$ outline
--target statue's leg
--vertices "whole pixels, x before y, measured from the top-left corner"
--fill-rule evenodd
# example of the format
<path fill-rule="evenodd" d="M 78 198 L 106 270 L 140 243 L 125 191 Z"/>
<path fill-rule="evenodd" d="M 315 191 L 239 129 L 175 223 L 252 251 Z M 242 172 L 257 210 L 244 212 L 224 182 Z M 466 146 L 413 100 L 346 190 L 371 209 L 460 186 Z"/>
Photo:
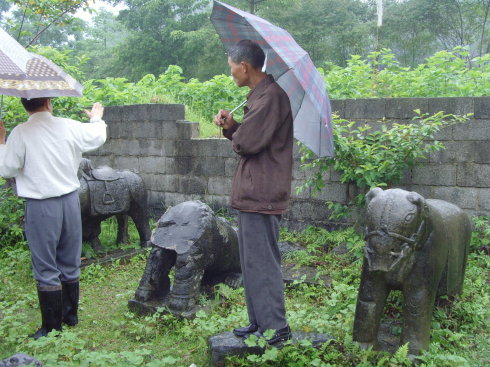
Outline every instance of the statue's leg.
<path fill-rule="evenodd" d="M 102 246 L 98 236 L 100 235 L 101 231 L 101 224 L 100 226 L 101 221 L 97 218 L 92 217 L 82 222 L 82 233 L 83 231 L 82 238 L 83 240 L 89 242 L 91 246 L 95 253 L 99 253 L 103 252 Z"/>
<path fill-rule="evenodd" d="M 194 256 L 188 254 L 178 255 L 175 267 L 174 282 L 168 304 L 170 309 L 176 311 L 187 311 L 192 309 L 198 301 L 202 278 L 204 273 L 204 267 L 199 265 Z"/>
<path fill-rule="evenodd" d="M 137 289 L 135 295 L 136 300 L 145 302 L 155 300 L 162 301 L 169 292 L 170 290 L 170 284 L 169 273 L 175 263 L 176 257 L 176 253 L 173 251 L 164 249 L 157 247 L 153 247 L 148 257 L 147 264 L 138 288 Z"/>
<path fill-rule="evenodd" d="M 366 263 L 364 264 L 362 274 L 355 314 L 353 334 L 353 339 L 366 348 L 370 346 L 377 347 L 377 337 L 381 319 L 387 296 L 389 292 L 382 274 L 370 273 L 367 269 Z"/>
<path fill-rule="evenodd" d="M 145 212 L 143 207 L 139 206 L 135 206 L 130 210 L 129 214 L 134 222 L 139 234 L 140 238 L 140 243 L 141 247 L 148 247 L 150 244 L 151 230 L 150 230 L 148 214 Z"/>
<path fill-rule="evenodd" d="M 118 224 L 117 239 L 117 243 L 129 244 L 128 225 L 128 216 L 123 214 L 119 214 L 121 215 L 116 215 L 117 222 Z"/>
<path fill-rule="evenodd" d="M 403 330 L 401 340 L 401 344 L 409 343 L 409 353 L 415 355 L 419 354 L 422 349 L 428 349 L 430 341 L 430 334 L 432 315 L 435 298 L 436 289 L 428 289 L 427 284 L 421 283 L 406 285 L 403 290 L 404 297 L 403 326 Z"/>

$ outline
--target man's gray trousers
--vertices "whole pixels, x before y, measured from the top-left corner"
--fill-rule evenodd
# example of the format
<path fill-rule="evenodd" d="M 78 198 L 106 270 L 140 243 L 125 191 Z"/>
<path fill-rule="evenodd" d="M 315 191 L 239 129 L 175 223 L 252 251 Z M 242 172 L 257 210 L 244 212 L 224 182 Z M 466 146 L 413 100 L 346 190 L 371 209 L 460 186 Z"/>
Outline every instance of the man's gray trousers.
<path fill-rule="evenodd" d="M 79 277 L 80 260 L 82 244 L 82 232 L 80 206 L 78 192 L 74 192 L 58 197 L 39 200 L 33 199 L 26 199 L 25 212 L 25 231 L 30 250 L 34 277 L 37 281 L 40 290 L 48 290 L 61 289 L 60 281 L 65 282 L 75 282 Z"/>
<path fill-rule="evenodd" d="M 278 246 L 280 216 L 240 211 L 238 216 L 239 228 L 238 236 L 240 257 L 246 300 L 250 323 L 258 325 L 260 333 L 271 328 L 277 330 L 283 328 L 288 324 L 285 315 L 284 287 L 281 266 L 281 258 Z"/>

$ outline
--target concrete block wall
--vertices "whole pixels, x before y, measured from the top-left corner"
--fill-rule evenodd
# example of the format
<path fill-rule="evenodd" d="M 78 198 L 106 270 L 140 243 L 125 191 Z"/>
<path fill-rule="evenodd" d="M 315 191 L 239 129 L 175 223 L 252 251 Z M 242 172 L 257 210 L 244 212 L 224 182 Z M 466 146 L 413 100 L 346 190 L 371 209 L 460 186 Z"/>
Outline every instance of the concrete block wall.
<path fill-rule="evenodd" d="M 200 139 L 198 124 L 185 121 L 184 105 L 172 105 L 148 104 L 127 106 L 107 107 L 104 118 L 108 125 L 108 139 L 104 146 L 86 156 L 92 160 L 95 166 L 108 165 L 116 169 L 133 169 L 139 172 L 146 184 L 152 214 L 157 217 L 162 214 L 165 208 L 187 200 L 199 199 L 217 208 L 228 206 L 232 178 L 237 161 L 229 141 L 223 138 Z M 490 97 L 467 97 L 463 98 L 416 98 L 337 100 L 332 101 L 332 109 L 341 117 L 361 123 L 378 124 L 381 119 L 405 123 L 411 120 L 415 109 L 430 113 L 441 111 L 457 114 L 473 113 L 471 120 L 465 124 L 452 126 L 440 132 L 436 138 L 446 146 L 445 150 L 431 154 L 422 166 L 416 167 L 407 173 L 399 187 L 419 192 L 427 198 L 437 198 L 452 202 L 466 210 L 470 215 L 490 215 Z M 326 188 L 313 198 L 309 190 L 295 195 L 295 188 L 303 183 L 311 173 L 300 169 L 299 154 L 296 146 L 292 186 L 293 196 L 288 214 L 284 218 L 295 224 L 327 224 L 328 210 L 324 201 L 344 202 L 352 188 L 340 183 L 340 173 L 332 171 L 325 174 Z"/>

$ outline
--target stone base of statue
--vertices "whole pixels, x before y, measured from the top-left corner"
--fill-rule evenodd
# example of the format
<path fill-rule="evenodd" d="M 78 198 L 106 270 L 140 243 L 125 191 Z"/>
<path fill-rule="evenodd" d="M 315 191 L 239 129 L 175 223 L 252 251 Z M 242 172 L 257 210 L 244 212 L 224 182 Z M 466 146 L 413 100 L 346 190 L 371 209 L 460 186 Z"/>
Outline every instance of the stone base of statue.
<path fill-rule="evenodd" d="M 225 366 L 225 359 L 229 356 L 240 356 L 250 354 L 256 354 L 258 355 L 263 354 L 265 349 L 258 346 L 254 346 L 250 347 L 246 345 L 243 338 L 238 338 L 231 332 L 226 332 L 212 336 L 208 339 L 209 349 L 210 347 L 212 365 L 219 367 Z M 331 337 L 325 334 L 298 332 L 293 332 L 292 344 L 297 343 L 301 340 L 307 339 L 311 341 L 314 347 L 318 347 L 324 343 L 332 339 Z"/>

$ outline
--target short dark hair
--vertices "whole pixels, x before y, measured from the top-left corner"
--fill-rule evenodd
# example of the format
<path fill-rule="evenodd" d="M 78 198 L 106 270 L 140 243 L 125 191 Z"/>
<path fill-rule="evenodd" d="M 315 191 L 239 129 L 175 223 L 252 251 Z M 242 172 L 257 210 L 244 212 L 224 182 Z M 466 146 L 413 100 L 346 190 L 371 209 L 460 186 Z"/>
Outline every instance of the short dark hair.
<path fill-rule="evenodd" d="M 234 46 L 229 50 L 228 55 L 231 61 L 237 64 L 243 61 L 251 64 L 253 68 L 258 69 L 262 68 L 265 60 L 265 56 L 264 52 L 260 46 L 256 42 L 249 40 L 241 40 Z"/>
<path fill-rule="evenodd" d="M 21 102 L 26 110 L 26 111 L 30 112 L 34 112 L 38 110 L 44 106 L 45 101 L 51 99 L 48 97 L 42 97 L 40 98 L 29 98 L 31 99 L 25 98 L 21 98 Z"/>

